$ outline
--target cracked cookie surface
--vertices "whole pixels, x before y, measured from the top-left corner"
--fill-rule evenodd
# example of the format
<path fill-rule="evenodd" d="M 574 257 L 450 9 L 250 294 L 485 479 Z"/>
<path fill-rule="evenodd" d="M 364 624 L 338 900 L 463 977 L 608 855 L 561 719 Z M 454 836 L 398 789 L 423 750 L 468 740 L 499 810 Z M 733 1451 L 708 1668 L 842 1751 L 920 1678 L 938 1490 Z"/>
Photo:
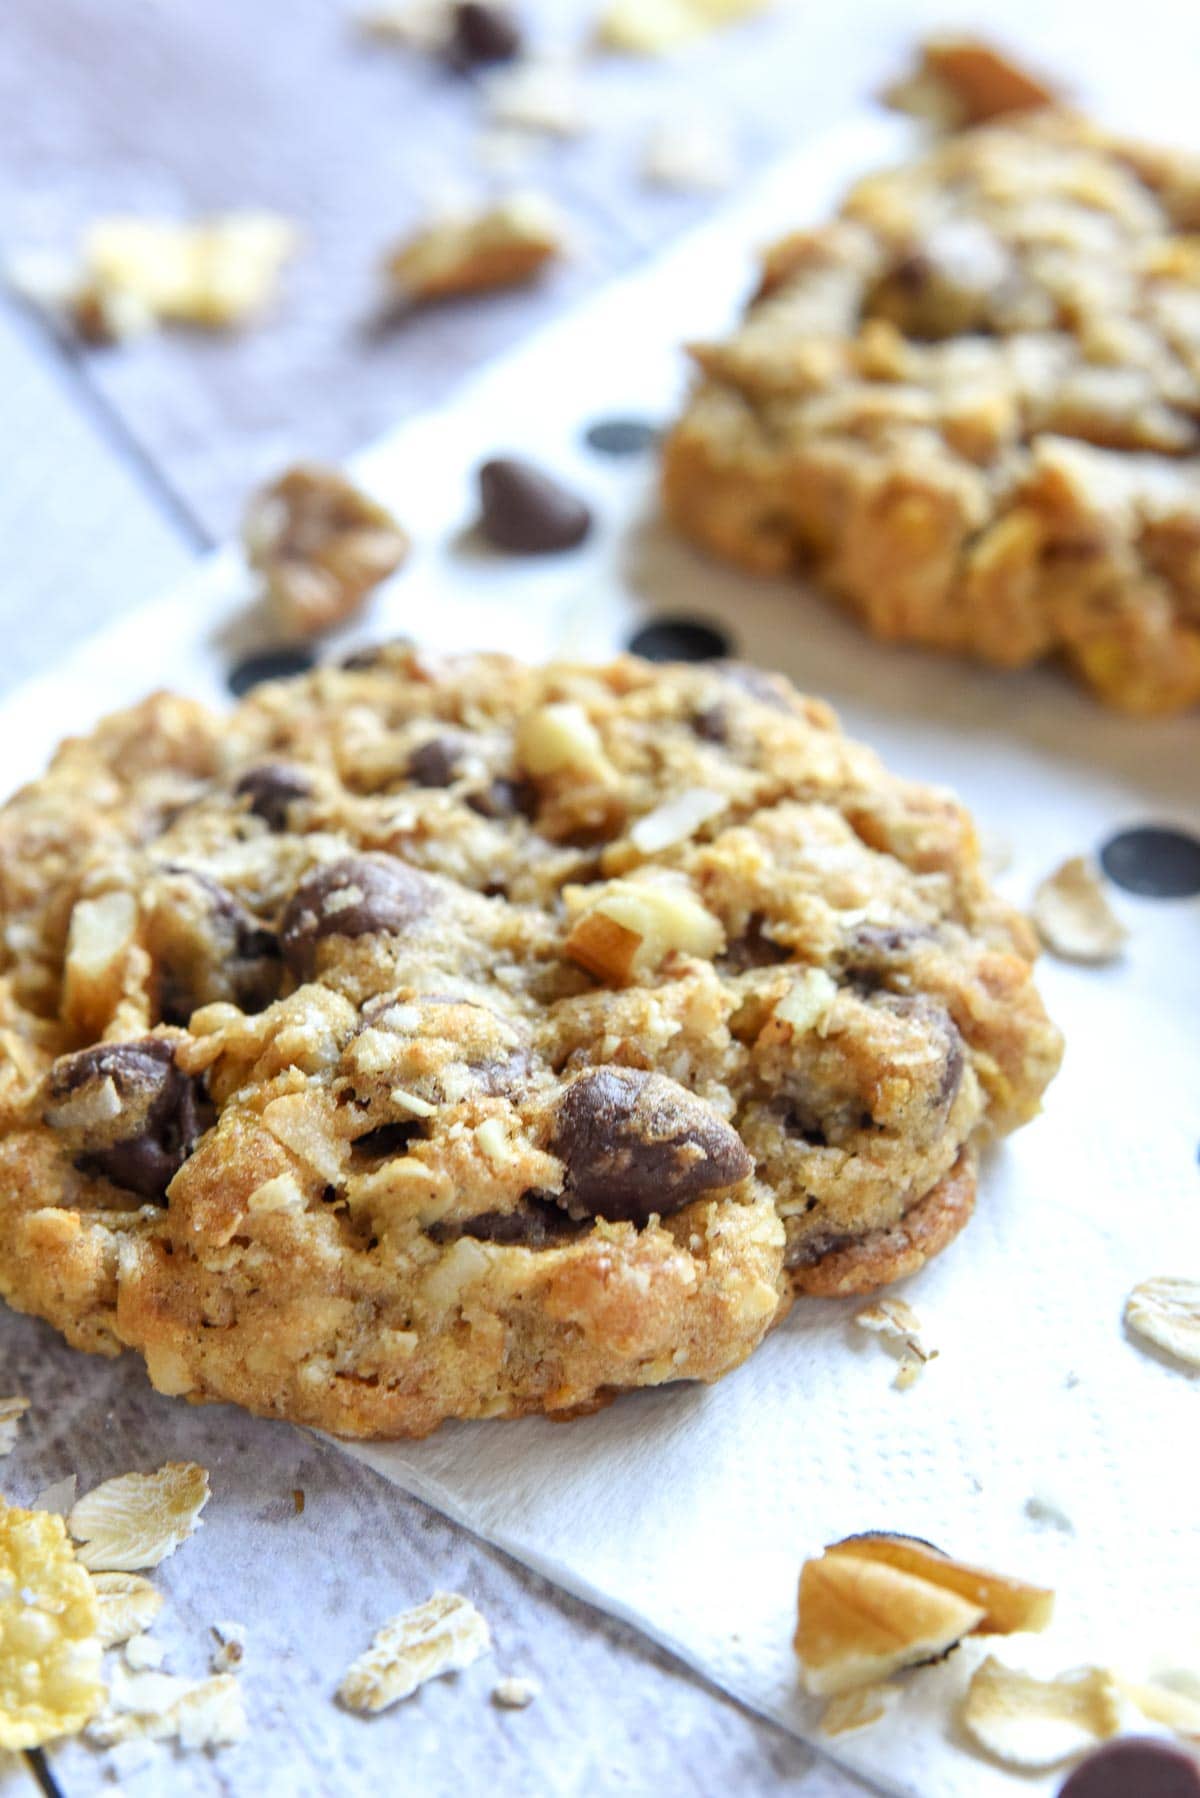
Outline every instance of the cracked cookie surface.
<path fill-rule="evenodd" d="M 162 694 L 62 746 L 49 772 L 0 811 L 0 1291 L 92 1351 L 139 1350 L 157 1387 L 360 1435 L 423 1434 L 446 1418 L 578 1412 L 629 1386 L 718 1377 L 742 1360 L 798 1291 L 862 1292 L 920 1266 L 970 1215 L 977 1143 L 1033 1115 L 1061 1048 L 1031 983 L 1032 933 L 987 890 L 970 821 L 949 794 L 898 780 L 783 679 L 734 665 L 527 668 L 495 655 L 435 661 L 399 644 L 252 694 L 226 717 Z"/>
<path fill-rule="evenodd" d="M 761 287 L 731 340 L 695 348 L 701 379 L 665 447 L 664 505 L 678 528 L 710 550 L 757 573 L 811 572 L 878 636 L 972 655 L 1007 668 L 1058 655 L 1105 702 L 1134 713 L 1165 714 L 1200 704 L 1200 180 L 1197 159 L 1128 143 L 1071 114 L 1048 110 L 952 135 L 909 164 L 861 180 L 830 224 L 788 236 L 765 254 Z"/>

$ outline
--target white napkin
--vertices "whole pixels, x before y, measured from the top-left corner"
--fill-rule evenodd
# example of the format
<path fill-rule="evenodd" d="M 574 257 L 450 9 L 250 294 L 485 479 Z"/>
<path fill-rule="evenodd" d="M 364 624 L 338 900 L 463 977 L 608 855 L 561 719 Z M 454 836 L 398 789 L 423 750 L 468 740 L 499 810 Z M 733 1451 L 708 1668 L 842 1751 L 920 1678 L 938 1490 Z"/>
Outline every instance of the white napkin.
<path fill-rule="evenodd" d="M 753 1707 L 812 1738 L 818 1710 L 800 1696 L 791 1640 L 800 1561 L 852 1530 L 895 1528 L 1059 1590 L 1058 1620 L 1047 1639 L 989 1645 L 1051 1671 L 1098 1659 L 1133 1674 L 1199 1662 L 1196 1522 L 1200 1404 L 1195 1378 L 1125 1339 L 1121 1308 L 1132 1284 L 1153 1274 L 1200 1274 L 1200 906 L 1125 898 L 1130 949 L 1120 966 L 1089 971 L 1044 961 L 1040 982 L 1070 1047 L 1043 1118 L 987 1161 L 978 1215 L 959 1242 L 903 1289 L 941 1354 L 911 1391 L 893 1390 L 894 1365 L 877 1341 L 852 1327 L 853 1304 L 804 1302 L 745 1367 L 715 1388 L 645 1391 L 567 1427 L 540 1421 L 448 1427 L 424 1443 L 349 1448 L 384 1474 L 571 1589 L 640 1626 Z M 411 424 L 360 460 L 360 473 L 418 534 L 415 562 L 387 590 L 370 625 L 444 647 L 499 646 L 523 655 L 604 653 L 623 644 L 632 619 L 651 609 L 726 620 L 744 656 L 781 668 L 840 706 L 848 725 L 907 773 L 955 785 L 1014 856 L 1002 885 L 1021 901 L 1044 872 L 1130 822 L 1200 823 L 1197 719 L 1142 724 L 1109 715 L 1052 671 L 1010 676 L 871 642 L 821 600 L 705 565 L 654 523 L 647 462 L 604 462 L 581 446 L 584 425 L 614 412 L 667 417 L 681 389 L 680 339 L 722 327 L 747 279 L 750 245 L 824 207 L 848 177 L 897 147 L 906 128 L 875 116 L 856 119 L 775 175 L 751 201 L 490 372 L 434 418 Z M 181 593 L 124 621 L 0 707 L 0 751 L 14 780 L 36 771 L 59 735 L 160 682 L 216 698 L 233 645 L 243 640 L 247 578 L 231 551 L 207 564 Z M 1015 1778 L 971 1753 L 954 1720 L 955 1703 L 981 1650 L 974 1644 L 909 1678 L 897 1713 L 872 1729 L 820 1745 L 889 1791 L 927 1798 L 1011 1791 Z M 462 541 L 476 461 L 506 448 L 530 452 L 592 495 L 603 523 L 584 552 L 539 563 L 485 556 Z M 1051 1791 L 1058 1775 L 1015 1782 L 1030 1792 Z"/>

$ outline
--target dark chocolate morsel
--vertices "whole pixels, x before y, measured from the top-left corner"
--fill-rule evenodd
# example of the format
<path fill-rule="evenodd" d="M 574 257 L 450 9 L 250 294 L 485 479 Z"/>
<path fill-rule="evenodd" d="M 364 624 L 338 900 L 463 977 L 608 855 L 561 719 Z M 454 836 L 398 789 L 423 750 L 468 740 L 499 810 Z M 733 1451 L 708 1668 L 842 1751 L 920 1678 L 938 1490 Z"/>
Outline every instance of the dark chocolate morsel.
<path fill-rule="evenodd" d="M 450 786 L 456 777 L 462 751 L 460 744 L 450 737 L 440 736 L 431 738 L 417 747 L 408 758 L 406 769 L 409 778 L 422 787 L 431 788 L 444 788 Z"/>
<path fill-rule="evenodd" d="M 558 1204 L 535 1193 L 523 1195 L 521 1206 L 510 1212 L 485 1212 L 463 1221 L 443 1220 L 433 1225 L 428 1232 L 437 1242 L 452 1241 L 462 1236 L 503 1245 L 539 1249 L 562 1242 L 579 1233 L 579 1225 L 570 1218 Z"/>
<path fill-rule="evenodd" d="M 257 686 L 269 680 L 295 677 L 310 670 L 315 665 L 315 655 L 311 649 L 301 646 L 285 646 L 277 649 L 252 654 L 242 659 L 228 672 L 227 683 L 234 696 L 240 698 Z"/>
<path fill-rule="evenodd" d="M 497 458 L 484 463 L 479 472 L 482 532 L 495 547 L 518 553 L 537 554 L 567 550 L 580 544 L 590 532 L 593 514 L 583 500 L 529 462 L 516 458 Z"/>
<path fill-rule="evenodd" d="M 1059 1798 L 1200 1798 L 1200 1764 L 1193 1755 L 1158 1737 L 1128 1737 L 1104 1744 L 1076 1766 L 1060 1789 Z"/>
<path fill-rule="evenodd" d="M 486 787 L 467 796 L 467 805 L 481 816 L 494 820 L 502 820 L 520 815 L 529 819 L 535 817 L 538 807 L 538 794 L 535 782 L 498 777 Z"/>
<path fill-rule="evenodd" d="M 350 856 L 316 867 L 297 887 L 284 912 L 280 934 L 283 958 L 298 980 L 308 979 L 314 970 L 317 943 L 330 935 L 351 938 L 376 934 L 403 934 L 430 908 L 435 889 L 422 874 L 396 858 L 379 855 Z"/>
<path fill-rule="evenodd" d="M 462 0 L 454 6 L 449 47 L 450 60 L 462 69 L 512 60 L 521 52 L 522 34 L 518 21 L 508 7 L 497 4 L 486 4 L 479 0 Z"/>
<path fill-rule="evenodd" d="M 584 439 L 588 447 L 600 454 L 616 458 L 623 458 L 643 453 L 653 448 L 659 438 L 659 431 L 654 425 L 644 420 L 628 417 L 616 417 L 597 421 L 586 429 Z"/>
<path fill-rule="evenodd" d="M 712 1108 L 673 1081 L 656 1073 L 606 1066 L 588 1071 L 573 1081 L 560 1100 L 549 1148 L 566 1166 L 563 1202 L 569 1212 L 644 1225 L 652 1214 L 667 1215 L 709 1191 L 738 1184 L 752 1172 L 754 1165 L 739 1136 Z"/>
<path fill-rule="evenodd" d="M 719 960 L 720 971 L 728 973 L 740 973 L 753 969 L 780 964 L 791 959 L 791 952 L 787 947 L 776 942 L 765 932 L 765 918 L 763 913 L 753 913 L 749 919 L 744 933 L 730 942 Z"/>
<path fill-rule="evenodd" d="M 653 662 L 693 662 L 706 661 L 727 656 L 731 647 L 730 637 L 723 627 L 714 623 L 686 618 L 665 617 L 655 619 L 642 626 L 631 635 L 627 646 L 631 652 Z"/>
<path fill-rule="evenodd" d="M 248 770 L 239 778 L 234 789 L 236 796 L 249 798 L 251 812 L 265 822 L 273 832 L 283 831 L 287 827 L 289 806 L 312 795 L 312 782 L 302 769 L 280 762 L 260 764 Z"/>
<path fill-rule="evenodd" d="M 1180 830 L 1161 826 L 1144 826 L 1123 831 L 1110 838 L 1099 851 L 1102 869 L 1114 883 L 1131 893 L 1154 898 L 1186 898 L 1200 893 L 1200 838 Z"/>
<path fill-rule="evenodd" d="M 104 1176 L 115 1185 L 153 1202 L 162 1202 L 169 1182 L 191 1152 L 209 1122 L 209 1111 L 202 1087 L 175 1067 L 173 1043 L 161 1038 L 148 1037 L 136 1042 L 99 1045 L 58 1060 L 49 1077 L 50 1111 L 90 1085 L 111 1082 L 120 1106 L 116 1117 L 105 1119 L 87 1133 L 90 1145 L 75 1160 L 81 1171 Z"/>
<path fill-rule="evenodd" d="M 421 1136 L 420 1125 L 412 1121 L 397 1122 L 382 1124 L 354 1139 L 352 1145 L 353 1152 L 358 1155 L 382 1158 L 404 1155 L 413 1141 Z"/>

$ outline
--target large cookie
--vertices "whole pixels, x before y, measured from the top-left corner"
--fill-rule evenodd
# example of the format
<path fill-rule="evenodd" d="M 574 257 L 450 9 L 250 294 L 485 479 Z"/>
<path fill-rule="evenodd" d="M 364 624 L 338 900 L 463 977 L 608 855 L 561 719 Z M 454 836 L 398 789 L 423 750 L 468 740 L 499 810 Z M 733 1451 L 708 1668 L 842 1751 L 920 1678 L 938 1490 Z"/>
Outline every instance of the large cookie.
<path fill-rule="evenodd" d="M 1200 703 L 1200 167 L 1195 160 L 1126 143 L 1073 116 L 1047 111 L 954 135 L 911 163 L 859 182 L 832 223 L 789 236 L 766 253 L 760 289 L 731 340 L 695 349 L 701 377 L 665 448 L 665 508 L 681 530 L 713 552 L 759 573 L 812 572 L 878 636 L 962 652 L 1011 668 L 1057 654 L 1106 702 L 1136 713 L 1170 713 Z"/>
<path fill-rule="evenodd" d="M 342 668 L 260 688 L 227 718 L 161 695 L 62 746 L 49 773 L 0 812 L 0 1291 L 92 1351 L 139 1350 L 160 1390 L 236 1403 L 349 1434 L 422 1434 L 445 1418 L 578 1411 L 625 1387 L 721 1376 L 755 1347 L 792 1290 L 860 1292 L 913 1269 L 954 1234 L 972 1209 L 976 1143 L 1032 1115 L 1060 1052 L 1031 981 L 1032 937 L 983 882 L 971 822 L 949 795 L 900 781 L 783 680 L 731 665 L 526 668 L 498 656 L 434 662 L 398 645 Z"/>

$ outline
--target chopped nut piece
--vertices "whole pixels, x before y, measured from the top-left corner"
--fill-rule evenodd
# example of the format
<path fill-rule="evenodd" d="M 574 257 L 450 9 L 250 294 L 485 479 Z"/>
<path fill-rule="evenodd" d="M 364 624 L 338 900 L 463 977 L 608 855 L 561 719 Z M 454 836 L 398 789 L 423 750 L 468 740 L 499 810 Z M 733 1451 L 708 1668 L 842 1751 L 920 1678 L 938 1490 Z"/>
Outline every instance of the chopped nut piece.
<path fill-rule="evenodd" d="M 801 1572 L 796 1650 L 801 1659 L 803 1684 L 814 1696 L 831 1696 L 876 1683 L 902 1668 L 941 1657 L 980 1625 L 985 1615 L 984 1609 L 949 1591 L 878 1561 L 858 1557 L 841 1546 L 805 1563 Z"/>
<path fill-rule="evenodd" d="M 72 909 L 67 942 L 62 1005 L 64 1014 L 75 1027 L 100 1035 L 122 997 L 126 964 L 135 939 L 139 917 L 138 903 L 133 894 L 117 890 L 93 898 L 79 899 Z"/>
<path fill-rule="evenodd" d="M 563 138 L 578 137 L 587 127 L 587 111 L 575 67 L 565 57 L 525 57 L 487 76 L 485 89 L 489 121 L 495 126 Z"/>
<path fill-rule="evenodd" d="M 1059 98 L 1052 88 L 992 45 L 970 36 L 944 36 L 931 37 L 922 44 L 917 68 L 888 91 L 884 98 L 896 108 L 930 120 L 944 129 L 955 129 L 1054 103 Z"/>
<path fill-rule="evenodd" d="M 165 1646 L 146 1633 L 139 1633 L 129 1638 L 124 1646 L 124 1655 L 127 1666 L 134 1671 L 160 1670 L 165 1656 Z"/>
<path fill-rule="evenodd" d="M 787 1024 L 798 1036 L 814 1030 L 821 1034 L 838 991 L 836 983 L 823 969 L 809 968 L 799 973 L 785 994 L 774 1006 L 773 1017 Z"/>
<path fill-rule="evenodd" d="M 376 6 L 358 15 L 356 23 L 364 34 L 384 42 L 432 54 L 440 53 L 449 43 L 454 0 L 397 0 L 397 3 Z"/>
<path fill-rule="evenodd" d="M 0 1751 L 31 1748 L 78 1730 L 95 1713 L 103 1697 L 96 1599 L 90 1580 L 69 1543 L 61 1517 L 19 1509 L 0 1499 Z"/>
<path fill-rule="evenodd" d="M 568 912 L 579 912 L 564 944 L 564 953 L 600 980 L 619 984 L 656 969 L 671 952 L 710 958 L 723 948 L 725 939 L 720 922 L 702 906 L 684 882 L 670 883 L 666 879 L 614 880 L 600 887 L 569 887 L 563 891 Z"/>
<path fill-rule="evenodd" d="M 612 771 L 598 732 L 582 706 L 574 702 L 556 702 L 545 705 L 521 718 L 516 735 L 516 752 L 521 767 L 534 777 L 546 777 L 569 771 L 601 777 L 608 777 Z"/>
<path fill-rule="evenodd" d="M 76 267 L 63 260 L 56 275 L 47 264 L 19 260 L 10 268 L 9 281 L 37 304 L 66 315 L 85 339 L 100 342 L 116 341 L 161 324 L 177 323 L 214 330 L 238 328 L 262 312 L 275 297 L 280 272 L 299 247 L 299 234 L 288 220 L 266 213 L 232 213 L 192 222 L 166 221 L 119 215 L 96 221 L 85 234 Z"/>
<path fill-rule="evenodd" d="M 7 1398 L 0 1398 L 0 1456 L 6 1456 L 15 1447 L 20 1419 L 30 1409 L 30 1401 L 20 1395 Z"/>
<path fill-rule="evenodd" d="M 375 1713 L 412 1694 L 421 1684 L 442 1674 L 463 1669 L 491 1650 L 490 1634 L 485 1620 L 470 1602 L 456 1594 L 435 1594 L 429 1601 L 397 1616 L 376 1633 L 371 1648 L 350 1665 L 339 1689 L 339 1697 L 351 1710 Z"/>
<path fill-rule="evenodd" d="M 385 266 L 387 278 L 397 299 L 412 305 L 457 295 L 522 285 L 535 277 L 548 263 L 564 254 L 567 232 L 558 208 L 538 193 L 526 192 L 481 207 L 441 214 L 390 253 Z"/>
<path fill-rule="evenodd" d="M 528 1707 L 537 1698 L 541 1689 L 538 1681 L 521 1677 L 506 1677 L 498 1682 L 492 1692 L 492 1700 L 498 1707 L 510 1709 L 522 1709 Z"/>
<path fill-rule="evenodd" d="M 104 1482 L 77 1502 L 68 1518 L 71 1535 L 85 1545 L 79 1550 L 79 1559 L 91 1570 L 129 1571 L 156 1566 L 194 1532 L 201 1512 L 210 1495 L 208 1475 L 204 1468 L 192 1463 L 167 1463 L 153 1474 L 130 1473 Z"/>
<path fill-rule="evenodd" d="M 243 538 L 249 565 L 263 575 L 269 600 L 282 630 L 307 636 L 338 626 L 357 614 L 372 590 L 396 571 L 409 553 L 409 540 L 389 511 L 333 469 L 313 464 L 298 464 L 252 496 L 243 525 Z"/>
<path fill-rule="evenodd" d="M 211 1656 L 212 1672 L 220 1674 L 235 1670 L 242 1665 L 245 1655 L 246 1628 L 242 1623 L 227 1621 L 211 1626 L 216 1645 Z"/>
<path fill-rule="evenodd" d="M 1100 874 L 1086 857 L 1073 857 L 1040 883 L 1033 898 L 1032 917 L 1043 944 L 1060 958 L 1091 964 L 1105 963 L 1118 957 L 1128 933 L 1110 906 Z"/>
<path fill-rule="evenodd" d="M 962 1724 L 976 1743 L 1005 1764 L 1028 1770 L 1052 1768 L 1118 1733 L 1122 1726 L 1121 1692 L 1109 1671 L 1089 1666 L 1046 1681 L 1007 1667 L 990 1655 L 973 1674 L 962 1706 Z"/>
<path fill-rule="evenodd" d="M 634 847 L 644 855 L 652 855 L 673 844 L 690 838 L 704 825 L 727 809 L 728 802 L 725 796 L 704 788 L 690 788 L 682 791 L 636 821 L 629 833 Z"/>
<path fill-rule="evenodd" d="M 716 120 L 708 116 L 663 121 L 654 127 L 643 149 L 641 169 L 642 177 L 647 184 L 680 192 L 718 192 L 730 186 L 736 172 L 736 161 L 731 133 Z"/>
<path fill-rule="evenodd" d="M 848 1691 L 830 1699 L 823 1710 L 819 1726 L 823 1735 L 832 1737 L 867 1727 L 883 1719 L 893 1707 L 899 1696 L 896 1688 L 885 1685 L 872 1685 Z"/>
<path fill-rule="evenodd" d="M 603 48 L 630 54 L 657 56 L 665 55 L 709 32 L 765 11 L 771 0 L 608 0 L 595 27 L 596 42 Z"/>
<path fill-rule="evenodd" d="M 999 1634 L 1044 1630 L 1052 1619 L 1054 1592 L 978 1566 L 953 1559 L 932 1545 L 911 1537 L 883 1532 L 855 1535 L 831 1547 L 826 1554 L 845 1553 L 888 1565 L 954 1593 L 984 1609 L 979 1629 L 982 1633 Z"/>
<path fill-rule="evenodd" d="M 164 1597 L 140 1574 L 119 1572 L 98 1572 L 93 1575 L 93 1585 L 97 1594 L 99 1616 L 98 1629 L 101 1643 L 104 1648 L 116 1646 L 148 1630 L 163 1607 Z"/>
<path fill-rule="evenodd" d="M 1159 1277 L 1140 1283 L 1130 1295 L 1125 1308 L 1125 1320 L 1128 1327 L 1163 1351 L 1189 1366 L 1200 1367 L 1200 1280 L 1172 1277 Z"/>

